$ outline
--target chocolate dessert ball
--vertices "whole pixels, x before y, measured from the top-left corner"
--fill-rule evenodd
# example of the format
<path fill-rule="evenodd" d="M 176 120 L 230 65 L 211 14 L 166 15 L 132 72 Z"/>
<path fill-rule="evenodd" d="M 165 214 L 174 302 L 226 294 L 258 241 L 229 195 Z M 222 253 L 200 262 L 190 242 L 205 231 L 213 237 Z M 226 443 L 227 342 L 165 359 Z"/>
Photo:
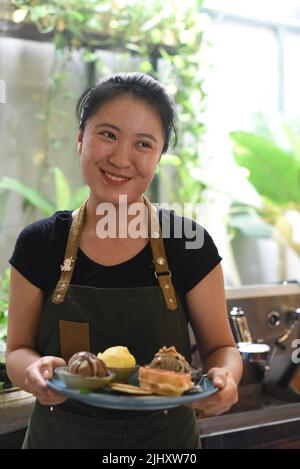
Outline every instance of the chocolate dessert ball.
<path fill-rule="evenodd" d="M 177 352 L 176 348 L 173 346 L 168 348 L 164 346 L 156 353 L 152 361 L 149 366 L 152 368 L 162 369 L 172 371 L 186 373 L 190 373 L 190 367 L 184 356 Z"/>
<path fill-rule="evenodd" d="M 95 355 L 89 352 L 82 351 L 75 354 L 71 357 L 68 363 L 69 372 L 80 375 L 84 377 L 104 377 L 108 375 L 108 371 L 106 366 L 104 362 L 96 357 Z"/>

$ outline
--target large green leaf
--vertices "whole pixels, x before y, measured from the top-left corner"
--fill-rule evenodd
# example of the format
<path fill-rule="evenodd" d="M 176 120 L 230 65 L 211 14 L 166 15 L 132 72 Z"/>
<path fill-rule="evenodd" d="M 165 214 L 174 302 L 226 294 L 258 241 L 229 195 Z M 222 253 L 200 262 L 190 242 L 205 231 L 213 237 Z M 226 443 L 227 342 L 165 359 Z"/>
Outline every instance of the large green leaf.
<path fill-rule="evenodd" d="M 249 180 L 260 194 L 266 197 L 276 204 L 283 205 L 293 202 L 300 203 L 300 162 L 296 156 L 280 148 L 270 141 L 266 139 L 251 133 L 236 131 L 238 132 L 231 132 L 230 136 L 234 143 L 234 155 L 237 162 L 240 166 L 246 167 L 249 171 Z"/>
<path fill-rule="evenodd" d="M 56 206 L 56 210 L 66 210 L 70 208 L 70 204 L 71 192 L 70 185 L 68 180 L 60 168 L 54 166 L 52 169 L 54 177 L 55 186 Z"/>
<path fill-rule="evenodd" d="M 40 209 L 45 216 L 49 216 L 53 214 L 54 208 L 53 204 L 47 199 L 35 190 L 25 185 L 18 180 L 8 177 L 4 177 L 0 182 L 0 189 L 8 190 L 16 193 L 20 195 L 27 201 L 32 205 Z"/>

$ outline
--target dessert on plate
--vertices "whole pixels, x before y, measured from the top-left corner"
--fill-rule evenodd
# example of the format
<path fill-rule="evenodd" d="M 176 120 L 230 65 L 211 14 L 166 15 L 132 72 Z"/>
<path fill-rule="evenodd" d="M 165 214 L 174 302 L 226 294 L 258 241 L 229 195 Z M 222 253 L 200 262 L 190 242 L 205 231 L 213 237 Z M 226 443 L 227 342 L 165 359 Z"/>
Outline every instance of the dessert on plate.
<path fill-rule="evenodd" d="M 82 351 L 74 354 L 68 361 L 68 366 L 55 368 L 55 372 L 59 379 L 65 383 L 69 388 L 76 389 L 87 389 L 89 390 L 98 389 L 106 385 L 114 378 L 115 374 L 108 370 L 104 362 L 96 357 L 92 352 Z"/>
<path fill-rule="evenodd" d="M 142 389 L 149 391 L 154 394 L 165 396 L 179 396 L 184 392 L 190 389 L 194 386 L 193 382 L 192 382 L 190 373 L 184 373 L 165 370 L 158 369 L 147 367 L 141 367 L 139 370 L 139 384 Z"/>
<path fill-rule="evenodd" d="M 107 367 L 118 368 L 131 368 L 136 366 L 136 362 L 135 358 L 129 351 L 127 347 L 121 346 L 115 346 L 107 349 L 102 353 L 98 353 L 97 357 L 105 363 Z"/>
<path fill-rule="evenodd" d="M 115 375 L 114 381 L 119 382 L 127 382 L 128 380 L 138 368 L 135 358 L 129 351 L 127 347 L 123 346 L 115 346 L 107 349 L 102 353 L 98 353 L 98 358 L 104 361 L 106 365 Z"/>
<path fill-rule="evenodd" d="M 69 359 L 68 364 L 68 368 L 69 372 L 75 374 L 79 375 L 83 377 L 103 377 L 108 376 L 109 372 L 108 371 L 105 363 L 95 355 L 90 352 L 83 351 L 76 353 Z"/>
<path fill-rule="evenodd" d="M 149 365 L 139 368 L 139 384 L 141 388 L 154 394 L 165 396 L 178 396 L 190 389 L 195 385 L 193 384 L 189 365 L 185 358 L 178 352 L 174 346 L 168 348 L 164 346 L 157 352 Z"/>
<path fill-rule="evenodd" d="M 153 359 L 149 365 L 152 368 L 164 369 L 166 370 L 185 373 L 190 373 L 190 365 L 186 360 L 184 356 L 179 353 L 174 346 L 169 347 L 163 346 L 155 355 Z"/>

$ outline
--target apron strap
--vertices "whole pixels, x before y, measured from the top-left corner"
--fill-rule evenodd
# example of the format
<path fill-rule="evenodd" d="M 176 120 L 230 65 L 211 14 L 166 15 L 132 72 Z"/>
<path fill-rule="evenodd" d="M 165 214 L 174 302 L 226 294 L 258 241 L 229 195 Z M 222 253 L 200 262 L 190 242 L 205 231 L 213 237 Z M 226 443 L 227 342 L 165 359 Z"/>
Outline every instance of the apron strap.
<path fill-rule="evenodd" d="M 148 211 L 148 226 L 150 242 L 155 270 L 155 275 L 158 280 L 161 289 L 168 309 L 171 310 L 176 310 L 178 306 L 177 303 L 176 296 L 171 277 L 171 273 L 169 267 L 166 254 L 160 225 L 156 209 L 144 195 L 144 201 Z"/>
<path fill-rule="evenodd" d="M 52 303 L 59 304 L 63 302 L 67 293 L 71 280 L 73 273 L 74 268 L 77 257 L 77 253 L 81 234 L 84 222 L 85 208 L 87 201 L 85 201 L 79 209 L 77 213 L 75 213 L 69 233 L 63 264 L 60 266 L 61 270 L 61 275 L 56 287 L 52 296 Z"/>
<path fill-rule="evenodd" d="M 178 306 L 175 292 L 172 281 L 163 241 L 161 229 L 156 209 L 145 196 L 144 200 L 148 213 L 148 227 L 150 242 L 155 270 L 155 275 L 158 281 L 164 297 L 168 310 L 176 310 Z M 59 304 L 63 302 L 66 296 L 72 277 L 76 260 L 80 237 L 84 223 L 85 210 L 87 201 L 85 201 L 74 216 L 68 238 L 63 265 L 61 265 L 61 275 L 52 296 L 52 303 Z"/>

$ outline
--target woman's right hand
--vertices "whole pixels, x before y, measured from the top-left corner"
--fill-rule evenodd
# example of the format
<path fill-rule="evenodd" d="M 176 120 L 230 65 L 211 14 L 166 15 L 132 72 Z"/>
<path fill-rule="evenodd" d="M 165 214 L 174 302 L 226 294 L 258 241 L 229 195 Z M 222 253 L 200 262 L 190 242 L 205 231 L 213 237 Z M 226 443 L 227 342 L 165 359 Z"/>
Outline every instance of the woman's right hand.
<path fill-rule="evenodd" d="M 45 381 L 47 379 L 51 379 L 53 375 L 53 370 L 57 367 L 66 366 L 66 362 L 61 358 L 52 356 L 44 356 L 39 359 L 26 368 L 25 372 L 26 376 L 24 383 L 27 391 L 35 396 L 42 405 L 55 405 L 60 404 L 67 400 L 67 397 L 61 395 L 48 387 Z"/>

